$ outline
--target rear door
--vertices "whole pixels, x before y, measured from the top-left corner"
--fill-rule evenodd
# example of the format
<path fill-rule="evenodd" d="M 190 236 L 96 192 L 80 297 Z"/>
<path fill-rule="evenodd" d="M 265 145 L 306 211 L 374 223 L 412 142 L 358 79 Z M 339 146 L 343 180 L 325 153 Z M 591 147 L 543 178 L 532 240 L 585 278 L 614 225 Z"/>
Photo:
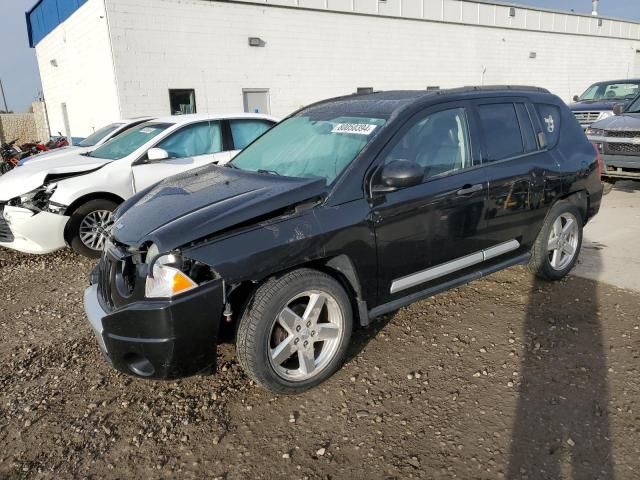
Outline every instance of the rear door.
<path fill-rule="evenodd" d="M 477 138 L 473 124 L 469 119 L 469 103 L 456 102 L 435 107 L 413 117 L 382 152 L 382 164 L 403 158 L 414 161 L 425 167 L 425 177 L 422 184 L 393 192 L 374 198 L 371 215 L 374 223 L 378 252 L 379 298 L 382 304 L 427 288 L 430 282 L 437 282 L 470 266 L 470 262 L 482 257 L 480 241 L 487 197 L 487 181 L 472 139 Z"/>
<path fill-rule="evenodd" d="M 524 247 L 531 248 L 546 212 L 545 184 L 549 173 L 557 170 L 557 162 L 546 148 L 546 138 L 542 132 L 533 107 L 526 98 L 503 98 L 485 99 L 474 102 L 475 109 L 483 140 L 482 160 L 485 165 L 489 182 L 489 195 L 487 212 L 485 221 L 486 233 L 485 239 L 487 247 L 502 245 L 508 246 L 512 250 Z"/>
<path fill-rule="evenodd" d="M 183 127 L 158 142 L 154 147 L 163 149 L 169 154 L 169 158 L 157 161 L 151 161 L 145 156 L 134 164 L 133 173 L 135 190 L 139 191 L 170 176 L 211 163 L 224 163 L 231 159 L 231 152 L 225 148 L 222 132 L 222 126 L 220 121 L 205 121 L 190 124 Z"/>

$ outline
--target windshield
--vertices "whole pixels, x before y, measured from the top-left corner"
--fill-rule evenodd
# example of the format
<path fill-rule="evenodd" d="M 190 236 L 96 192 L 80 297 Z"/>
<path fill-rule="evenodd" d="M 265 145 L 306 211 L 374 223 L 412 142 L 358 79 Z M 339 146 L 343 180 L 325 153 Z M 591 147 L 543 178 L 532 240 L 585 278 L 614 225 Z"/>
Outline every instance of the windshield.
<path fill-rule="evenodd" d="M 77 145 L 81 147 L 90 147 L 95 145 L 104 138 L 122 126 L 124 124 L 118 124 L 114 123 L 106 126 L 96 131 L 81 141 Z"/>
<path fill-rule="evenodd" d="M 98 158 L 112 160 L 117 160 L 125 157 L 158 135 L 163 131 L 174 125 L 170 123 L 154 123 L 148 122 L 125 132 L 110 140 L 87 155 Z"/>
<path fill-rule="evenodd" d="M 315 113 L 313 118 L 303 115 L 290 118 L 275 126 L 235 157 L 231 166 L 242 169 L 293 177 L 317 177 L 324 178 L 327 184 L 331 184 L 337 177 L 356 157 L 367 143 L 371 141 L 385 123 L 385 119 L 362 117 L 344 117 L 328 115 L 318 119 Z"/>
<path fill-rule="evenodd" d="M 582 101 L 605 100 L 621 100 L 634 98 L 640 91 L 640 83 L 636 82 L 625 82 L 621 83 L 605 83 L 595 84 L 589 87 L 579 98 Z"/>
<path fill-rule="evenodd" d="M 640 96 L 639 96 L 626 108 L 625 113 L 640 113 Z"/>

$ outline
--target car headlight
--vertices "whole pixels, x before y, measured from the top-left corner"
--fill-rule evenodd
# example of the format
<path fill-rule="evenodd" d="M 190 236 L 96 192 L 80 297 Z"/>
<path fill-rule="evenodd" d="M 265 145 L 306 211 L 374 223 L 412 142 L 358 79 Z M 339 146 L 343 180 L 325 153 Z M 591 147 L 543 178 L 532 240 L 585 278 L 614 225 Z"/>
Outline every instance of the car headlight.
<path fill-rule="evenodd" d="M 197 283 L 181 270 L 183 266 L 183 260 L 179 254 L 165 254 L 159 255 L 158 247 L 154 244 L 147 250 L 147 264 L 150 270 L 147 276 L 145 286 L 145 296 L 148 298 L 170 298 L 198 287 Z"/>
<path fill-rule="evenodd" d="M 597 119 L 598 121 L 601 120 L 608 118 L 614 115 L 613 111 L 605 111 L 601 112 Z"/>
<path fill-rule="evenodd" d="M 42 211 L 47 209 L 49 205 L 49 201 L 51 197 L 57 189 L 57 183 L 52 183 L 40 187 L 32 191 L 22 195 L 17 200 L 18 206 L 34 210 Z"/>
<path fill-rule="evenodd" d="M 600 137 L 604 136 L 605 132 L 603 129 L 601 129 L 587 128 L 585 132 L 588 136 Z"/>

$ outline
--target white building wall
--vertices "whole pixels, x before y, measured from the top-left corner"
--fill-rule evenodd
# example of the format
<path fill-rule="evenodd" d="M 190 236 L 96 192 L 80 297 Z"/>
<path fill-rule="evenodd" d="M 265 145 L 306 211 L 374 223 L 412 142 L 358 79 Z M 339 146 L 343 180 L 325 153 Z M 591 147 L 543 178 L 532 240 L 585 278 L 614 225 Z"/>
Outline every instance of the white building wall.
<path fill-rule="evenodd" d="M 604 20 L 601 27 L 595 18 L 517 8 L 515 18 L 505 6 L 455 0 L 270 0 L 269 5 L 199 0 L 107 0 L 107 5 L 122 115 L 169 114 L 169 88 L 195 88 L 198 112 L 243 110 L 242 88 L 269 88 L 272 113 L 283 116 L 304 105 L 320 99 L 354 92 L 357 87 L 373 87 L 377 90 L 400 89 L 423 89 L 429 86 L 451 87 L 482 84 L 521 84 L 543 86 L 567 100 L 595 81 L 639 76 L 640 24 Z M 261 48 L 248 46 L 248 37 L 259 37 L 267 43 Z M 371 15 L 337 13 L 326 9 L 367 12 Z M 274 3 L 288 5 L 292 8 L 276 7 Z"/>
<path fill-rule="evenodd" d="M 44 38 L 36 47 L 36 52 L 51 131 L 54 135 L 59 131 L 66 135 L 78 136 L 82 137 L 91 134 L 94 130 L 120 118 L 120 114 L 105 9 L 104 0 L 89 0 L 66 21 Z M 62 104 L 66 103 L 68 117 L 69 133 L 65 129 Z"/>

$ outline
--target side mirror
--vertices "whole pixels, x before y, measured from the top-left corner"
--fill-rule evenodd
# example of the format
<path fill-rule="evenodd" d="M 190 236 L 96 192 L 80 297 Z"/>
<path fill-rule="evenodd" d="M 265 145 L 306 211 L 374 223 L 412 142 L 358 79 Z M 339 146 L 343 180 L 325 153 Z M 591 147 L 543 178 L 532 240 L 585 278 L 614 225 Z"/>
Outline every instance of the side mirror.
<path fill-rule="evenodd" d="M 159 148 L 150 148 L 147 153 L 147 157 L 149 161 L 159 161 L 164 160 L 169 158 L 169 155 L 167 151 L 163 149 Z"/>
<path fill-rule="evenodd" d="M 424 178 L 424 168 L 415 162 L 403 159 L 399 159 L 391 162 L 383 167 L 380 177 L 381 185 L 374 185 L 373 190 L 374 193 L 381 193 L 390 192 L 420 184 Z"/>
<path fill-rule="evenodd" d="M 578 95 L 574 95 L 572 100 L 575 102 L 578 102 L 580 100 Z"/>
<path fill-rule="evenodd" d="M 625 104 L 619 103 L 618 103 L 614 105 L 613 109 L 613 113 L 618 116 L 623 115 L 625 111 L 626 107 Z"/>

